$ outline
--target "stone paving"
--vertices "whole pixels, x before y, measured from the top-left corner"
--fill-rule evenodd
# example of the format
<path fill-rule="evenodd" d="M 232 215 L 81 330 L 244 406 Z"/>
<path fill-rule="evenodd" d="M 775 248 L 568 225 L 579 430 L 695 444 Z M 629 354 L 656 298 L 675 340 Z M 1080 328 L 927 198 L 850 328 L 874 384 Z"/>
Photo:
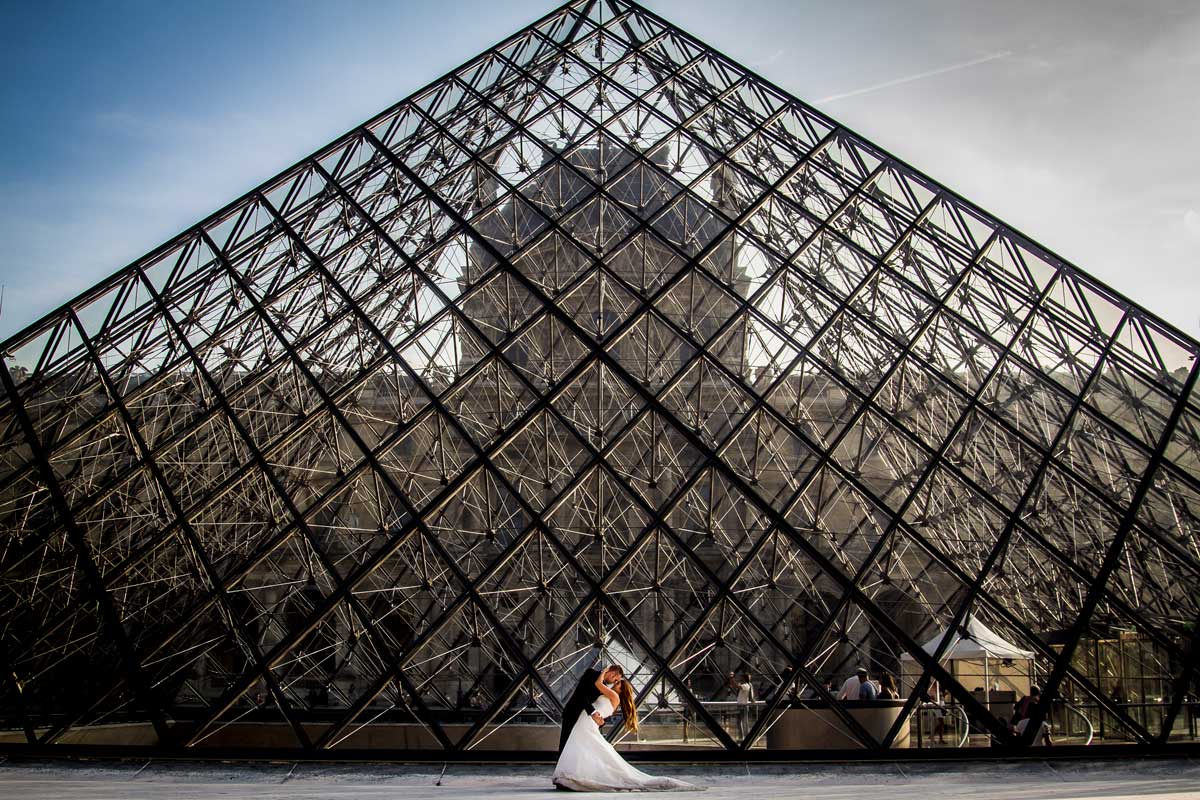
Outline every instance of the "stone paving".
<path fill-rule="evenodd" d="M 267 800 L 371 800 L 396 797 L 406 800 L 513 798 L 547 798 L 551 789 L 548 766 L 518 765 L 448 765 L 380 765 L 149 763 L 12 762 L 0 765 L 0 798 L 7 800 Z M 712 800 L 773 800 L 793 797 L 808 800 L 937 800 L 959 798 L 998 800 L 1041 798 L 1160 798 L 1200 798 L 1200 762 L 1189 760 L 1027 763 L 820 765 L 793 766 L 757 765 L 638 765 L 649 772 L 677 776 L 709 787 L 702 797 Z"/>

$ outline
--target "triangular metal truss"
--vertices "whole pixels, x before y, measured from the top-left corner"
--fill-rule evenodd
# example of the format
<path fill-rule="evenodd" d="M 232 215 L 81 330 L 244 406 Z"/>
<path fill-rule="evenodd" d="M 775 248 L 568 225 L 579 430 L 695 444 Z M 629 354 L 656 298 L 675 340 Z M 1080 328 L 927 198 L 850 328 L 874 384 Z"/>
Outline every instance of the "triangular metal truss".
<path fill-rule="evenodd" d="M 389 747 L 470 751 L 514 724 L 555 724 L 572 677 L 597 646 L 626 662 L 650 727 L 690 722 L 692 742 L 728 749 L 754 748 L 796 690 L 825 701 L 863 748 L 891 747 L 906 721 L 872 734 L 822 687 L 859 663 L 895 673 L 907 653 L 919 672 L 902 686 L 909 711 L 937 684 L 998 745 L 1030 744 L 1009 732 L 1007 716 L 920 644 L 973 618 L 1034 658 L 1029 668 L 1048 691 L 1089 706 L 1131 742 L 1164 743 L 1195 687 L 1200 453 L 1196 342 L 879 148 L 639 6 L 622 0 L 576 0 L 344 136 L 12 338 L 3 347 L 0 485 L 0 714 L 11 741 L 69 745 L 117 722 L 143 722 L 147 747 L 268 746 L 324 751 L 365 747 L 387 727 Z M 1139 679 L 1162 699 L 1150 715 L 1122 704 L 1097 653 L 1111 640 L 1137 646 Z M 730 726 L 713 699 L 732 670 L 749 671 L 765 704 L 748 727 Z"/>

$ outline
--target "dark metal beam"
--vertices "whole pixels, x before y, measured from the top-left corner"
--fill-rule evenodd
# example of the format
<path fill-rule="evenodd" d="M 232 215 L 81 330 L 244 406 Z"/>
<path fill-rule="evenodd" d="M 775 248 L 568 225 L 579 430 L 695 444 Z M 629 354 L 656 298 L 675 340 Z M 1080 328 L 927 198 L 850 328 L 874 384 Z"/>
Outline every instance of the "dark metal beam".
<path fill-rule="evenodd" d="M 1047 680 L 1040 699 L 1030 714 L 1025 733 L 1020 739 L 1020 745 L 1028 746 L 1034 741 L 1057 693 L 1060 684 L 1067 671 L 1076 649 L 1088 629 L 1093 614 L 1105 595 L 1105 585 L 1117 567 L 1126 540 L 1136 521 L 1140 507 L 1153 482 L 1154 477 L 1165 458 L 1166 449 L 1200 375 L 1200 358 L 1193 362 L 1168 422 L 1141 477 L 1127 509 L 1109 545 L 1100 569 L 1088 591 L 1075 620 L 1067 633 L 1063 648 Z"/>
<path fill-rule="evenodd" d="M 128 683 L 138 704 L 149 717 L 159 742 L 170 742 L 170 731 L 160 704 L 155 698 L 152 688 L 146 683 L 143 671 L 118 615 L 89 549 L 86 532 L 75 519 L 47 456 L 45 448 L 25 407 L 6 362 L 0 370 L 0 380 L 8 396 L 12 412 L 18 420 L 28 446 L 42 476 L 43 483 L 84 574 L 86 590 L 94 598 L 101 617 L 102 630 L 106 630 L 117 649 Z"/>
<path fill-rule="evenodd" d="M 721 473 L 725 479 L 749 499 L 819 565 L 824 572 L 853 593 L 858 604 L 911 651 L 913 655 L 950 687 L 962 703 L 976 713 L 1000 741 L 1007 742 L 1010 734 L 973 696 L 957 683 L 941 665 L 934 661 L 913 641 L 846 575 L 806 540 L 786 518 L 758 495 L 757 491 L 720 460 L 701 438 L 688 429 L 676 428 L 677 432 L 708 459 L 709 463 Z M 539 287 L 525 276 L 483 235 L 474 229 L 443 199 L 414 172 L 399 160 L 365 128 L 362 133 L 372 140 L 375 147 L 393 160 L 393 165 L 411 182 L 421 187 L 443 212 L 466 231 L 528 291 L 554 313 L 559 323 L 586 342 L 587 334 L 572 317 L 556 307 Z M 624 380 L 666 420 L 672 416 L 651 393 L 614 358 L 601 349 L 597 354 L 607 367 Z"/>

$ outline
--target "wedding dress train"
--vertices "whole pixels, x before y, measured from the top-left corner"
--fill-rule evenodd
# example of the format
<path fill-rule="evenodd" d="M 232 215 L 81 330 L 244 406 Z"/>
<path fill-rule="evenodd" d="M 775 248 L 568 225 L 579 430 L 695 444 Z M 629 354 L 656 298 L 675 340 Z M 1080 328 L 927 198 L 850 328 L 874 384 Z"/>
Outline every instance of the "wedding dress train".
<path fill-rule="evenodd" d="M 553 782 L 559 786 L 577 791 L 694 791 L 706 788 L 672 778 L 652 776 L 633 767 L 621 756 L 607 740 L 588 712 L 584 710 L 576 721 L 555 767 Z M 606 719 L 614 712 L 608 699 L 602 695 L 593 706 Z"/>

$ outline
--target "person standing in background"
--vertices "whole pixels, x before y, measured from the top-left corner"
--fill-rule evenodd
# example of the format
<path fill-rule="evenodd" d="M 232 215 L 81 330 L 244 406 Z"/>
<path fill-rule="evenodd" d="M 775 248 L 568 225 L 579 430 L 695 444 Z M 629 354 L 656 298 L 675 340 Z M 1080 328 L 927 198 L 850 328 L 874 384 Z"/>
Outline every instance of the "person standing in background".
<path fill-rule="evenodd" d="M 858 699 L 863 700 L 874 700 L 878 698 L 879 694 L 879 685 L 874 681 L 869 679 L 864 669 L 862 674 L 858 676 L 860 680 L 859 694 Z"/>
<path fill-rule="evenodd" d="M 751 720 L 751 708 L 754 701 L 754 691 L 750 674 L 745 672 L 737 685 L 737 693 L 736 700 L 738 707 L 738 720 L 739 738 L 744 737 L 750 728 Z"/>
<path fill-rule="evenodd" d="M 837 700 L 855 700 L 859 699 L 861 686 L 862 682 L 866 682 L 868 674 L 866 669 L 860 666 L 856 668 L 855 674 L 846 679 L 838 693 Z"/>

